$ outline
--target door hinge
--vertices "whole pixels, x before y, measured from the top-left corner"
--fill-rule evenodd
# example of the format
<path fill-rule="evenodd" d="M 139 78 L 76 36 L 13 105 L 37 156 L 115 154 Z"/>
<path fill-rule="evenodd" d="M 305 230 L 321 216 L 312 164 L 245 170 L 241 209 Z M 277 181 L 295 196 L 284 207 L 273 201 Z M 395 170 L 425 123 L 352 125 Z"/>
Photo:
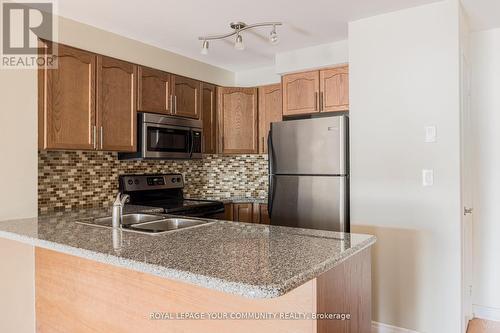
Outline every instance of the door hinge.
<path fill-rule="evenodd" d="M 473 213 L 473 208 L 468 208 L 464 206 L 464 213 L 463 211 L 464 216 L 467 215 L 469 215 Z"/>

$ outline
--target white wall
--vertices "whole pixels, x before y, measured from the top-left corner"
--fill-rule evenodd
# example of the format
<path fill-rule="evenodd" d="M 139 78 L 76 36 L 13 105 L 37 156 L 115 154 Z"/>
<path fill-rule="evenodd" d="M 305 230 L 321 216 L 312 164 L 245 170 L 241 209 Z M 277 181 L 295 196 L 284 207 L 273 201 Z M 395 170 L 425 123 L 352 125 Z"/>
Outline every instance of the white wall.
<path fill-rule="evenodd" d="M 0 70 L 0 173 L 2 177 L 2 188 L 0 192 L 0 220 L 37 216 L 37 125 L 36 72 L 31 70 Z M 0 332 L 33 333 L 35 328 L 34 293 L 34 256 L 33 247 L 15 242 L 0 239 Z"/>
<path fill-rule="evenodd" d="M 473 259 L 474 270 L 473 293 L 474 310 L 478 312 L 486 307 L 496 312 L 497 320 L 500 320 L 500 210 L 500 88 L 500 28 L 471 34 L 472 86 L 472 104 L 473 124 L 475 136 L 475 182 L 473 225 L 474 242 Z"/>
<path fill-rule="evenodd" d="M 378 237 L 373 253 L 373 320 L 380 322 L 421 332 L 442 333 L 460 332 L 461 306 L 460 112 L 459 97 L 459 1 L 448 0 L 441 2 L 382 15 L 349 23 L 350 104 L 351 130 L 351 208 L 353 231 L 373 233 Z M 424 143 L 424 125 L 437 125 L 438 143 Z M 435 184 L 431 187 L 421 187 L 421 169 L 434 169 Z"/>
<path fill-rule="evenodd" d="M 304 71 L 348 63 L 348 41 L 344 40 L 336 42 L 318 45 L 316 46 L 298 49 L 291 51 L 279 53 L 275 55 L 275 65 L 273 66 L 259 68 L 243 71 L 235 72 L 235 85 L 245 87 L 271 84 L 281 82 L 281 75 L 283 74 Z"/>
<path fill-rule="evenodd" d="M 297 72 L 315 68 L 327 67 L 338 64 L 343 64 L 348 62 L 348 40 L 314 46 L 276 54 L 275 61 L 275 69 L 276 73 L 286 73 Z"/>
<path fill-rule="evenodd" d="M 155 47 L 112 33 L 84 24 L 68 19 L 60 17 L 58 21 L 59 26 L 58 41 L 73 46 L 98 53 L 115 57 L 135 63 L 148 66 L 155 68 L 224 86 L 229 86 L 234 85 L 234 73 L 230 71 L 210 65 Z"/>
<path fill-rule="evenodd" d="M 241 87 L 251 87 L 272 84 L 281 82 L 281 76 L 276 73 L 274 65 L 269 67 L 263 67 L 249 70 L 241 71 L 235 73 L 235 85 Z"/>

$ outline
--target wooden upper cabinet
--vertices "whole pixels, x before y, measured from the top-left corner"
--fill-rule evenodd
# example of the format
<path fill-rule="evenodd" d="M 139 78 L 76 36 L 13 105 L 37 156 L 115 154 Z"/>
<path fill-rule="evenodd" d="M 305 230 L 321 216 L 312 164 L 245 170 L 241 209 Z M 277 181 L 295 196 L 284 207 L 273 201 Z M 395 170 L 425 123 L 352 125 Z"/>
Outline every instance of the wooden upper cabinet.
<path fill-rule="evenodd" d="M 203 133 L 203 152 L 207 154 L 217 154 L 217 120 L 216 91 L 216 87 L 213 85 L 205 83 L 202 83 L 202 101 L 201 105 L 202 109 Z"/>
<path fill-rule="evenodd" d="M 96 55 L 92 53 L 59 44 L 58 53 L 58 69 L 39 69 L 39 145 L 41 149 L 67 149 L 90 150 L 94 149 L 96 143 L 95 132 L 95 89 Z"/>
<path fill-rule="evenodd" d="M 119 60 L 103 56 L 97 56 L 97 121 L 98 139 L 99 145 L 98 149 L 110 151 L 136 151 L 136 124 L 137 66 L 133 64 Z"/>
<path fill-rule="evenodd" d="M 296 115 L 314 113 L 320 111 L 319 106 L 319 94 L 320 86 L 319 71 L 310 71 L 312 72 L 307 72 L 285 75 L 282 79 L 283 103 L 283 115 Z"/>
<path fill-rule="evenodd" d="M 170 98 L 171 94 L 170 74 L 162 71 L 140 66 L 138 67 L 138 104 L 137 109 L 140 111 L 156 113 L 169 115 L 171 112 L 171 102 Z"/>
<path fill-rule="evenodd" d="M 322 70 L 320 72 L 321 112 L 344 111 L 349 110 L 349 75 L 348 66 L 344 66 Z"/>
<path fill-rule="evenodd" d="M 219 152 L 229 154 L 251 154 L 258 153 L 258 136 L 257 121 L 258 117 L 257 88 L 218 88 L 218 111 L 219 133 L 221 139 Z"/>
<path fill-rule="evenodd" d="M 274 122 L 282 121 L 282 93 L 281 84 L 276 84 L 272 85 L 264 86 L 258 88 L 259 106 L 259 154 L 266 154 L 268 150 L 267 141 L 271 123 Z"/>
<path fill-rule="evenodd" d="M 189 118 L 200 119 L 201 111 L 201 82 L 193 79 L 175 75 L 171 75 L 172 95 L 174 99 L 173 102 L 173 108 L 172 113 L 177 116 L 187 117 Z"/>

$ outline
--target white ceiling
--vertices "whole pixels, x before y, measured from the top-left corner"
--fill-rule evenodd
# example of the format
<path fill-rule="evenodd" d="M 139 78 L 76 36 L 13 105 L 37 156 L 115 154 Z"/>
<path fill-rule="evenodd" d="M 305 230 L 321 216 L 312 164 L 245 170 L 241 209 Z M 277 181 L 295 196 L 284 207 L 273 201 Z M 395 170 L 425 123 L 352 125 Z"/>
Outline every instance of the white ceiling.
<path fill-rule="evenodd" d="M 496 28 L 500 27 L 500 0 L 462 0 L 463 5 L 469 17 L 472 30 L 476 30 L 474 31 Z"/>
<path fill-rule="evenodd" d="M 232 71 L 237 71 L 273 65 L 275 53 L 341 40 L 347 38 L 347 22 L 366 17 L 432 2 L 437 0 L 310 0 L 306 1 L 290 0 L 158 0 L 127 1 L 120 0 L 58 0 L 60 15 L 78 21 L 109 31 Z M 243 34 L 246 50 L 237 52 L 230 41 L 217 41 L 211 42 L 209 55 L 204 56 L 200 54 L 200 43 L 197 38 L 201 35 L 229 32 L 229 22 L 238 20 L 250 23 L 269 21 L 281 21 L 285 24 L 278 29 L 281 43 L 273 47 L 267 40 L 270 28 L 260 28 Z M 472 2 L 479 0 L 468 0 Z M 500 0 L 490 0 L 496 2 Z"/>

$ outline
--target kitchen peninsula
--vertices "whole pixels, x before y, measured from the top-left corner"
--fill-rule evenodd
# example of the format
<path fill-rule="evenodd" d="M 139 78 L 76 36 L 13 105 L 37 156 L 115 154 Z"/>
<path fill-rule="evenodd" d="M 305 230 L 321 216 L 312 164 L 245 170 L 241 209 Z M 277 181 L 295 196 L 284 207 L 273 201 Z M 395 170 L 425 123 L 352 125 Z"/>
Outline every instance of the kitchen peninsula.
<path fill-rule="evenodd" d="M 40 215 L 38 218 L 0 222 L 0 237 L 29 244 L 35 246 L 36 314 L 37 332 L 59 332 L 82 331 L 105 332 L 335 332 L 346 330 L 353 332 L 369 332 L 371 323 L 371 269 L 370 248 L 376 240 L 373 236 L 213 220 L 202 226 L 156 235 L 151 235 L 77 223 L 83 219 L 109 215 L 109 208 Z M 199 314 L 215 313 L 221 316 L 239 313 L 270 313 L 279 317 L 264 320 L 234 319 L 166 320 L 167 314 Z M 281 317 L 296 314 L 309 315 L 318 313 L 337 315 L 337 319 L 325 320 L 309 319 L 288 320 Z M 127 212 L 135 211 L 160 213 L 151 208 L 126 206 Z"/>

